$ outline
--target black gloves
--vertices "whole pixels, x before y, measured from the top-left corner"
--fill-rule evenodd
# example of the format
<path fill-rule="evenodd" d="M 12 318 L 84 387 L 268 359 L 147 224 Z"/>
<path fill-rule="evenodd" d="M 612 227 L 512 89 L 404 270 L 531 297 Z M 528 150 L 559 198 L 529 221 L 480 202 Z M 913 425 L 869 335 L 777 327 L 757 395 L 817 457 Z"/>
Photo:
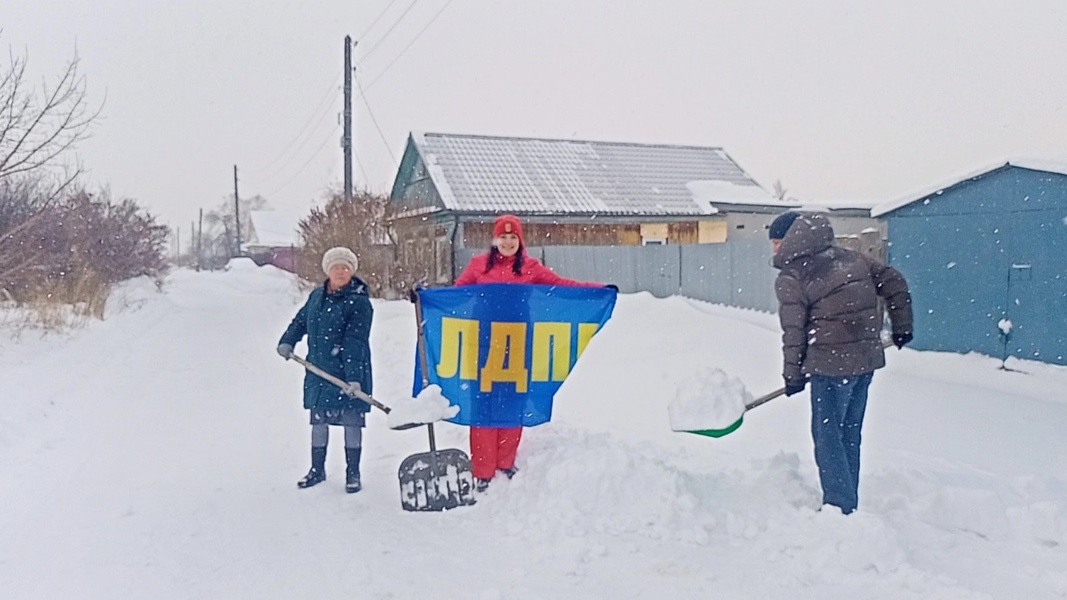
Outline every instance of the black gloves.
<path fill-rule="evenodd" d="M 785 379 L 785 394 L 787 397 L 802 392 L 805 388 L 809 378 L 805 377 L 800 379 Z"/>
<path fill-rule="evenodd" d="M 614 291 L 617 293 L 619 292 L 619 289 L 617 285 L 613 284 L 607 284 L 603 287 L 605 287 Z"/>
<path fill-rule="evenodd" d="M 900 333 L 896 333 L 892 334 L 892 339 L 895 346 L 899 349 L 901 349 L 913 339 L 913 334 L 910 332 L 904 332 Z"/>
<path fill-rule="evenodd" d="M 409 301 L 413 304 L 418 303 L 418 290 L 413 288 L 408 291 L 406 296 Z"/>

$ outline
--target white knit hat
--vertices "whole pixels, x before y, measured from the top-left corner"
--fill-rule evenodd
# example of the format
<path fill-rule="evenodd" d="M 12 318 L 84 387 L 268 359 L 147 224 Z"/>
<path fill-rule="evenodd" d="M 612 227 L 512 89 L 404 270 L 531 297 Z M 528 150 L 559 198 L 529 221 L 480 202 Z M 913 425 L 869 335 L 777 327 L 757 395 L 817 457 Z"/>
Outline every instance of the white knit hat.
<path fill-rule="evenodd" d="M 357 270 L 358 266 L 358 260 L 356 256 L 350 249 L 343 247 L 334 247 L 325 252 L 322 259 L 322 269 L 328 276 L 331 266 L 338 264 L 346 264 L 354 274 Z"/>

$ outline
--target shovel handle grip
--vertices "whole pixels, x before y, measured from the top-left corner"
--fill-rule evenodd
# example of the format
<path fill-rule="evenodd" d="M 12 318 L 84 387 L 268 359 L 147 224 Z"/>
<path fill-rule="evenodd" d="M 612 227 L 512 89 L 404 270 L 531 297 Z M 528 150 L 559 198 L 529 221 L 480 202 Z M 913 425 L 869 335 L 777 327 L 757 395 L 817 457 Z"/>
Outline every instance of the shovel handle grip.
<path fill-rule="evenodd" d="M 746 412 L 780 396 L 785 394 L 785 388 L 783 387 L 758 398 L 754 400 L 750 403 L 745 405 Z M 894 345 L 891 339 L 882 339 L 882 348 L 887 349 Z"/>

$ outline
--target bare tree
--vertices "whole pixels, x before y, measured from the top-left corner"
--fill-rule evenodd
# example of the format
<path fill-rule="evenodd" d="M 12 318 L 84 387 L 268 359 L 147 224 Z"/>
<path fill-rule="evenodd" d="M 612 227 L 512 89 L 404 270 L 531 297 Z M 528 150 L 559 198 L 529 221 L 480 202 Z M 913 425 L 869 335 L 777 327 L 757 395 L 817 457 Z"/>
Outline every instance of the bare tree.
<path fill-rule="evenodd" d="M 774 182 L 773 189 L 773 194 L 776 199 L 783 202 L 787 200 L 787 196 L 788 192 L 787 188 L 785 188 L 780 179 Z"/>
<path fill-rule="evenodd" d="M 0 180 L 61 166 L 63 171 L 56 190 L 57 194 L 75 180 L 82 169 L 63 162 L 63 156 L 89 136 L 90 128 L 103 107 L 90 107 L 87 97 L 85 78 L 78 72 L 79 60 L 77 54 L 67 62 L 60 75 L 52 82 L 42 82 L 39 88 L 32 85 L 28 80 L 26 55 L 19 56 L 10 50 L 8 65 L 0 65 Z"/>
<path fill-rule="evenodd" d="M 240 255 L 236 246 L 235 215 L 235 209 L 232 195 L 230 195 L 215 209 L 204 214 L 204 231 L 203 238 L 205 246 L 203 252 L 207 256 L 220 258 L 223 265 L 229 258 Z M 240 199 L 240 221 L 241 239 L 245 240 L 250 227 L 250 215 L 251 211 L 268 209 L 269 203 L 265 198 L 259 195 Z"/>

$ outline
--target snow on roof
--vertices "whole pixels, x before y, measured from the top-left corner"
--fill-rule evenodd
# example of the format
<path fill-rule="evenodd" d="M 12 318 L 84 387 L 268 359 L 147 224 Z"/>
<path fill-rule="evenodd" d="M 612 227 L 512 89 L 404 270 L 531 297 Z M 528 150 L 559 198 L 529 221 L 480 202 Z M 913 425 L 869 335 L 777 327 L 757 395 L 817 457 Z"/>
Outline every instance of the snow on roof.
<path fill-rule="evenodd" d="M 697 200 L 686 185 L 690 182 L 710 182 L 728 185 L 737 199 L 759 196 L 771 199 L 721 148 L 462 135 L 412 132 L 412 139 L 447 209 L 471 212 L 512 212 L 530 214 L 611 214 L 698 215 L 716 212 L 706 199 Z"/>
<path fill-rule="evenodd" d="M 1011 166 L 1038 171 L 1067 175 L 1067 164 L 1052 162 L 1046 160 L 1016 157 L 1000 160 L 976 170 L 971 170 L 958 174 L 935 185 L 929 186 L 918 192 L 886 202 L 878 204 L 871 209 L 871 217 L 878 217 L 948 189 L 966 181 L 976 179 L 991 172 L 1002 168 Z"/>
<path fill-rule="evenodd" d="M 709 214 L 719 212 L 715 205 L 716 203 L 739 205 L 780 206 L 784 207 L 792 206 L 779 200 L 758 186 L 752 185 L 739 185 L 729 181 L 711 180 L 687 181 L 686 186 L 695 201 L 710 208 Z"/>
<path fill-rule="evenodd" d="M 245 246 L 281 247 L 298 246 L 302 244 L 298 229 L 299 222 L 306 215 L 274 210 L 249 211 L 252 228 L 250 239 L 245 242 Z"/>
<path fill-rule="evenodd" d="M 869 210 L 880 203 L 878 201 L 870 200 L 806 200 L 802 201 L 796 201 L 799 205 L 798 210 L 816 212 L 836 210 Z"/>

